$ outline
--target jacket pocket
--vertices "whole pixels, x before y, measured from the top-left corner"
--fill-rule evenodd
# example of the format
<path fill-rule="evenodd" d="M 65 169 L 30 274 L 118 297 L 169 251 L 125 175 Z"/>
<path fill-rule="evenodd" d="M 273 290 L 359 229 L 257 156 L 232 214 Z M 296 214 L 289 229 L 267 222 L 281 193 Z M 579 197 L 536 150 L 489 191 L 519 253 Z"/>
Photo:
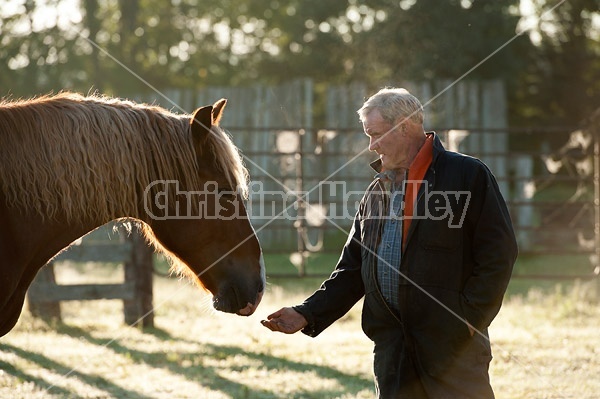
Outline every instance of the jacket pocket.
<path fill-rule="evenodd" d="M 433 229 L 428 229 L 429 226 L 418 226 L 420 227 L 418 235 L 419 243 L 420 247 L 426 251 L 439 252 L 452 252 L 458 249 L 462 242 L 462 232 L 460 229 L 456 229 L 445 226 L 436 226 L 439 228 Z"/>

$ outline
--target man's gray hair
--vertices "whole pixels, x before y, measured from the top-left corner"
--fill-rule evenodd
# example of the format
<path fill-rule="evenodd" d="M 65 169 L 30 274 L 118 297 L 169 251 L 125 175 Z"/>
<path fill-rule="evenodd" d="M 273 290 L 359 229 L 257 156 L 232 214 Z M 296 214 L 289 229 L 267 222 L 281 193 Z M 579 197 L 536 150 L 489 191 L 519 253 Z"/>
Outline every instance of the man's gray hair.
<path fill-rule="evenodd" d="M 365 101 L 362 107 L 357 112 L 362 122 L 373 109 L 377 109 L 385 121 L 391 124 L 395 124 L 398 118 L 406 118 L 410 120 L 414 123 L 423 124 L 424 119 L 423 112 L 423 107 L 419 100 L 407 90 L 403 88 L 395 88 L 387 87 L 382 89 Z"/>

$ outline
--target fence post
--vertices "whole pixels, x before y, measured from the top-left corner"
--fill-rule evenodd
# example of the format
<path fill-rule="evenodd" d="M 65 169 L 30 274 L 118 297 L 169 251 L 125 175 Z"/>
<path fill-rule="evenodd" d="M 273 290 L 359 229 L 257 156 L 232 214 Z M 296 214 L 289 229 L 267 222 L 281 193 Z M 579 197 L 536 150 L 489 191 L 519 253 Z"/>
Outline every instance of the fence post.
<path fill-rule="evenodd" d="M 30 288 L 27 293 L 29 310 L 32 315 L 41 319 L 48 323 L 62 320 L 60 302 L 58 301 L 37 301 L 31 293 L 38 288 L 40 284 L 50 284 L 55 285 L 56 283 L 53 263 L 50 262 L 41 268 L 32 283 Z"/>
<path fill-rule="evenodd" d="M 298 132 L 299 138 L 297 151 L 295 155 L 296 167 L 296 186 L 295 188 L 297 197 L 296 200 L 298 205 L 297 210 L 297 217 L 294 226 L 297 231 L 297 238 L 298 252 L 301 256 L 299 265 L 298 266 L 298 273 L 300 277 L 304 277 L 306 273 L 306 249 L 304 241 L 304 238 L 306 234 L 305 217 L 306 213 L 306 202 L 308 201 L 308 197 L 303 197 L 304 193 L 304 188 L 303 183 L 304 179 L 303 166 L 303 143 L 305 131 L 301 129 Z"/>
<path fill-rule="evenodd" d="M 519 246 L 521 250 L 527 250 L 531 249 L 531 227 L 533 226 L 534 210 L 533 206 L 528 204 L 532 202 L 532 197 L 533 193 L 529 186 L 533 180 L 533 159 L 529 156 L 518 156 L 515 160 L 516 167 L 515 168 L 515 192 L 513 197 L 518 204 L 512 210 L 516 216 Z"/>
<path fill-rule="evenodd" d="M 596 297 L 600 299 L 600 109 L 598 109 L 592 116 L 589 128 L 592 135 L 593 145 L 593 159 L 594 171 L 593 175 L 594 189 L 594 227 L 595 267 L 594 271 L 596 282 Z"/>
<path fill-rule="evenodd" d="M 152 301 L 153 299 L 152 280 L 153 276 L 153 251 L 148 245 L 137 226 L 129 237 L 132 245 L 131 258 L 125 263 L 124 267 L 125 281 L 133 281 L 135 290 L 134 299 L 123 301 L 124 307 L 125 323 L 129 325 L 140 325 L 145 328 L 154 326 L 154 317 Z"/>

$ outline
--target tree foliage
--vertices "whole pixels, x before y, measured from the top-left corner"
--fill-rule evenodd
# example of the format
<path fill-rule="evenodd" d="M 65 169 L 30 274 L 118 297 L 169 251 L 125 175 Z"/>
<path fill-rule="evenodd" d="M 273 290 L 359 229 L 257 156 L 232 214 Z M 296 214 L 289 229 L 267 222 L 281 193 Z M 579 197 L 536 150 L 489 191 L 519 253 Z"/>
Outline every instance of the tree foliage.
<path fill-rule="evenodd" d="M 569 0 L 555 9 L 550 18 L 540 20 L 535 41 L 519 30 L 519 0 L 365 0 L 330 1 L 316 0 L 225 0 L 217 2 L 193 0 L 9 0 L 10 8 L 0 9 L 0 95 L 25 96 L 67 89 L 86 92 L 92 89 L 118 95 L 149 91 L 148 84 L 161 90 L 174 87 L 199 88 L 210 85 L 245 85 L 257 83 L 278 83 L 296 77 L 311 77 L 318 85 L 362 81 L 375 87 L 405 80 L 443 79 L 455 80 L 466 74 L 472 79 L 503 79 L 507 84 L 513 123 L 575 124 L 599 106 L 599 38 L 592 26 L 593 15 L 598 15 L 596 0 Z M 553 5 L 543 0 L 532 0 L 540 16 Z M 71 14 L 64 12 L 67 4 L 76 4 Z M 48 14 L 54 18 L 39 18 Z"/>
<path fill-rule="evenodd" d="M 360 47 L 372 49 L 373 57 L 361 58 L 367 71 L 382 68 L 387 70 L 388 78 L 420 80 L 429 79 L 456 79 L 469 72 L 470 78 L 478 79 L 502 78 L 508 80 L 518 67 L 513 55 L 522 45 L 520 41 L 504 48 L 501 47 L 513 38 L 518 17 L 510 12 L 510 8 L 517 2 L 513 0 L 479 1 L 450 1 L 420 0 L 415 2 L 407 1 L 393 2 L 373 0 L 366 3 L 375 9 L 385 13 L 385 19 L 363 35 L 363 41 Z M 498 50 L 498 54 L 493 55 L 489 61 L 476 65 Z"/>
<path fill-rule="evenodd" d="M 514 113 L 517 123 L 533 123 L 545 125 L 575 125 L 583 121 L 596 109 L 600 106 L 600 31 L 598 26 L 593 26 L 593 16 L 600 17 L 597 0 L 568 0 L 550 12 L 551 1 L 538 0 L 534 2 L 537 9 L 537 14 L 542 16 L 535 31 L 538 44 L 528 53 L 523 55 L 523 59 L 527 60 L 526 69 L 518 75 L 517 103 L 521 104 L 521 109 Z"/>

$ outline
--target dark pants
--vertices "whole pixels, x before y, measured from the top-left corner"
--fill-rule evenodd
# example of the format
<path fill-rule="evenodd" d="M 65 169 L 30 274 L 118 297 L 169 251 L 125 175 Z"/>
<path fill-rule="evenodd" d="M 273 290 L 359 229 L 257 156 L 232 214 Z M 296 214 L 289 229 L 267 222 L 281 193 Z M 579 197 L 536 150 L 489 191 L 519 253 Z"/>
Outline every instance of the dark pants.
<path fill-rule="evenodd" d="M 443 370 L 436 370 L 436 373 L 428 372 L 419 361 L 419 357 L 414 350 L 415 346 L 406 341 L 401 330 L 395 330 L 393 336 L 388 334 L 386 340 L 376 342 L 374 352 L 374 367 L 375 381 L 378 398 L 385 399 L 494 399 L 494 394 L 489 383 L 488 369 L 491 356 L 481 355 L 481 351 L 485 349 L 485 338 L 476 335 L 467 346 L 462 354 L 452 361 L 450 366 Z"/>
<path fill-rule="evenodd" d="M 380 342 L 375 344 L 374 357 L 374 367 L 375 381 L 378 398 L 385 399 L 429 399 L 417 372 L 411 356 L 408 352 L 408 347 L 401 342 L 404 341 L 402 336 L 392 338 L 387 342 Z"/>

